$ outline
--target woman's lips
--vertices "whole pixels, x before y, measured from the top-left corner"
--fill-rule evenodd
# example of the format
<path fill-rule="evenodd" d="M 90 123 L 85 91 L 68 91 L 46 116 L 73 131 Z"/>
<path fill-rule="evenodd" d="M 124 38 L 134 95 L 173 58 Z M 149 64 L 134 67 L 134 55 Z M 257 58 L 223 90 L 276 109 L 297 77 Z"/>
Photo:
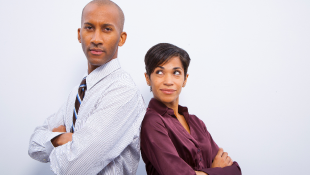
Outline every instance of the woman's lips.
<path fill-rule="evenodd" d="M 168 95 L 173 93 L 177 90 L 169 89 L 160 89 L 164 94 L 168 94 Z"/>

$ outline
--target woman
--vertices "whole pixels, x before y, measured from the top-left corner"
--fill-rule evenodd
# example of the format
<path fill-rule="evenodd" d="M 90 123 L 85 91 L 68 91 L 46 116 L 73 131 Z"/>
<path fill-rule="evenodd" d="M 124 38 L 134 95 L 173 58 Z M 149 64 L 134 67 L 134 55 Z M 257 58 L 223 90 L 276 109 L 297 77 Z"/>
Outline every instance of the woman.
<path fill-rule="evenodd" d="M 161 43 L 152 47 L 147 53 L 145 57 L 146 72 L 145 77 L 148 85 L 150 86 L 154 96 L 150 102 L 142 124 L 141 133 L 141 149 L 142 157 L 146 165 L 146 170 L 148 175 L 176 175 L 180 174 L 189 175 L 240 175 L 241 171 L 239 165 L 231 159 L 223 149 L 219 149 L 217 145 L 213 140 L 202 121 L 194 115 L 189 114 L 187 108 L 179 105 L 179 97 L 182 87 L 185 87 L 188 77 L 187 70 L 190 62 L 190 58 L 186 51 L 171 44 L 165 43 Z"/>

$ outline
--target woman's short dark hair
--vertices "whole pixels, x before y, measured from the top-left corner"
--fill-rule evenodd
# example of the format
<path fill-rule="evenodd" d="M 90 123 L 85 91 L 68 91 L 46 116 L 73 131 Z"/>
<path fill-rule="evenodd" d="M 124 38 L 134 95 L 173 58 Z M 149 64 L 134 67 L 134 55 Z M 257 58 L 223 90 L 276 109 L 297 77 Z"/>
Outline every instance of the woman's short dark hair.
<path fill-rule="evenodd" d="M 149 49 L 145 56 L 145 66 L 147 75 L 150 77 L 151 73 L 153 73 L 156 67 L 157 67 L 165 63 L 171 59 L 171 58 L 176 56 L 179 57 L 183 66 L 185 79 L 186 78 L 187 72 L 190 62 L 190 58 L 187 52 L 181 48 L 178 47 L 174 45 L 167 43 L 160 43 L 156 45 Z"/>

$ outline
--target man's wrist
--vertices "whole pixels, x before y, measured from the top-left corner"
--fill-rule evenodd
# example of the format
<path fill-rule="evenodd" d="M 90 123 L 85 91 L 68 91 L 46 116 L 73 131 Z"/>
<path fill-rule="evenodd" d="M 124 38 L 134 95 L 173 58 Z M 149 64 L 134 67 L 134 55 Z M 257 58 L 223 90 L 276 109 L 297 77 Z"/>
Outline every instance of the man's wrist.
<path fill-rule="evenodd" d="M 56 147 L 57 147 L 65 144 L 71 141 L 72 141 L 72 134 L 74 133 L 64 133 L 60 135 L 59 135 L 51 140 L 51 141 L 55 148 Z"/>
<path fill-rule="evenodd" d="M 61 134 L 57 136 L 52 139 L 51 138 L 51 143 L 52 143 L 54 147 L 58 147 L 59 146 L 59 142 L 57 141 L 59 141 L 59 137 L 64 134 Z"/>

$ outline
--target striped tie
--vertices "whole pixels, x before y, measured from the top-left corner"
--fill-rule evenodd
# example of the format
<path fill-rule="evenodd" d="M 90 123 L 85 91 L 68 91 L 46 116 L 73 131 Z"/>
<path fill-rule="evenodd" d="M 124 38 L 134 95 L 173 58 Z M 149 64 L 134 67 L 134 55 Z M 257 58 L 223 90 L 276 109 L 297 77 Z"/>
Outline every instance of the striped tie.
<path fill-rule="evenodd" d="M 75 124 L 77 117 L 80 105 L 81 104 L 84 97 L 85 93 L 87 89 L 86 82 L 86 77 L 84 77 L 79 87 L 77 97 L 76 95 L 75 105 L 73 113 L 73 121 L 71 129 L 70 133 L 71 132 L 73 133 L 75 129 Z"/>

